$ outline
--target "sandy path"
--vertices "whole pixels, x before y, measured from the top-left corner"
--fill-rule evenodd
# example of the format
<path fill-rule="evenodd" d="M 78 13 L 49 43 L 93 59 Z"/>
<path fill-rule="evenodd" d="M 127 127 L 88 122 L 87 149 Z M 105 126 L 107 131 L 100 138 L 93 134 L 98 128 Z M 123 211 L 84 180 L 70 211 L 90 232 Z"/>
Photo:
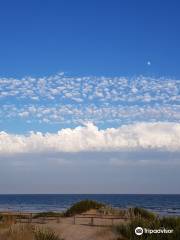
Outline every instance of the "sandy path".
<path fill-rule="evenodd" d="M 60 234 L 65 240 L 114 240 L 115 238 L 114 234 L 106 227 L 93 226 L 83 225 L 76 224 L 75 226 L 73 223 L 73 219 L 72 219 L 68 218 L 70 219 L 65 219 L 61 221 L 61 223 L 52 222 L 52 221 L 44 225 L 51 228 L 52 229 L 56 232 Z"/>

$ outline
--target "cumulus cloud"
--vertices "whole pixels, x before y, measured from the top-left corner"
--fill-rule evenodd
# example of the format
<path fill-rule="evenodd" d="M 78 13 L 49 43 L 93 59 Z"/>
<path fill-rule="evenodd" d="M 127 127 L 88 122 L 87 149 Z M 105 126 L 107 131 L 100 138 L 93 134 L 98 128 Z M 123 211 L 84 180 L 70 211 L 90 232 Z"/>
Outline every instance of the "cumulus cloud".
<path fill-rule="evenodd" d="M 31 153 L 66 152 L 72 153 L 79 152 L 111 152 L 153 150 L 174 152 L 175 151 L 179 151 L 180 147 L 180 124 L 167 122 L 168 123 L 159 122 L 155 123 L 138 123 L 129 125 L 125 125 L 118 128 L 109 128 L 102 130 L 98 129 L 94 124 L 88 123 L 84 126 L 80 126 L 73 129 L 67 128 L 63 129 L 56 133 L 48 133 L 44 134 L 40 132 L 32 132 L 27 135 L 15 135 L 4 132 L 0 132 L 0 154 L 2 155 L 18 153 Z"/>

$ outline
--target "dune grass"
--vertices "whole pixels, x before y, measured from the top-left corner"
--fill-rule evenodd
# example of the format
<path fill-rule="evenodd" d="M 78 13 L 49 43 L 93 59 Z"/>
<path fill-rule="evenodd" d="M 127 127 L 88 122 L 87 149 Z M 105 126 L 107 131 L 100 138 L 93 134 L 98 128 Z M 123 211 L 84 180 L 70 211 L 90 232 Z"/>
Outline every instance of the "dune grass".
<path fill-rule="evenodd" d="M 130 212 L 136 217 L 140 217 L 148 220 L 152 220 L 156 218 L 156 214 L 149 211 L 143 208 L 136 207 L 134 208 L 130 208 L 129 211 Z"/>
<path fill-rule="evenodd" d="M 105 204 L 97 202 L 98 201 L 88 200 L 83 200 L 74 204 L 68 209 L 64 212 L 44 212 L 38 213 L 33 217 L 34 219 L 44 217 L 66 217 L 73 216 L 73 215 L 82 213 L 87 211 L 91 209 L 99 209 L 106 206 L 105 205 Z"/>
<path fill-rule="evenodd" d="M 81 201 L 76 203 L 65 212 L 65 216 L 72 216 L 78 214 L 80 214 L 87 211 L 91 209 L 99 209 L 105 206 L 103 203 L 100 203 L 96 201 L 90 200 L 83 200 Z"/>
<path fill-rule="evenodd" d="M 47 229 L 40 229 L 36 231 L 35 231 L 34 235 L 34 239 L 37 240 L 63 240 L 63 239 L 59 237 L 56 233 L 51 230 Z"/>
<path fill-rule="evenodd" d="M 135 212 L 135 218 L 132 219 L 129 223 L 125 224 L 120 224 L 116 226 L 113 227 L 113 232 L 114 230 L 117 235 L 117 239 L 119 240 L 121 239 L 126 240 L 135 240 L 139 239 L 144 240 L 175 240 L 180 239 L 180 217 L 166 217 L 160 218 L 154 214 L 144 209 L 136 208 L 134 212 Z M 158 234 L 150 234 L 144 233 L 140 236 L 136 236 L 135 231 L 136 227 L 140 227 L 153 230 L 156 229 L 168 229 L 173 230 L 173 233 L 163 234 L 164 233 Z"/>
<path fill-rule="evenodd" d="M 0 240 L 64 240 L 64 239 L 58 236 L 55 232 L 48 228 L 35 228 L 33 225 L 29 224 L 23 224 L 16 226 L 12 226 L 7 229 L 3 231 L 0 231 Z"/>

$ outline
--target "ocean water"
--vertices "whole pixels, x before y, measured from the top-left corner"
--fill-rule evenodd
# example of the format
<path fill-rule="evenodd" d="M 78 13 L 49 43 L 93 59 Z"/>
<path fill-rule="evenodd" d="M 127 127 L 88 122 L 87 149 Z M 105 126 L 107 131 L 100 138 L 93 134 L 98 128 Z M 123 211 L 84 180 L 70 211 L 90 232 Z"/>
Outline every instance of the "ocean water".
<path fill-rule="evenodd" d="M 119 207 L 124 208 L 137 206 L 145 208 L 155 212 L 161 215 L 175 215 L 180 216 L 180 195 L 150 195 L 122 194 L 43 194 L 39 195 L 37 194 L 23 195 L 20 194 L 16 195 L 0 195 L 0 211 L 19 211 L 30 212 L 53 211 L 62 211 L 66 209 L 76 202 L 85 199 L 90 199 L 105 203 L 114 207 Z"/>

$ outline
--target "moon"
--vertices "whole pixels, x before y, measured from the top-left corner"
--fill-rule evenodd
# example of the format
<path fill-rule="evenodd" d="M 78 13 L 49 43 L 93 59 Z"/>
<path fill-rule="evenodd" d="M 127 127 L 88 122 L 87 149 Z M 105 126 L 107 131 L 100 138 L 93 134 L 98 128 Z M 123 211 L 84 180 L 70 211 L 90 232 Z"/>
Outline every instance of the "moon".
<path fill-rule="evenodd" d="M 151 66 L 151 62 L 149 61 L 147 61 L 147 65 L 150 66 Z"/>

